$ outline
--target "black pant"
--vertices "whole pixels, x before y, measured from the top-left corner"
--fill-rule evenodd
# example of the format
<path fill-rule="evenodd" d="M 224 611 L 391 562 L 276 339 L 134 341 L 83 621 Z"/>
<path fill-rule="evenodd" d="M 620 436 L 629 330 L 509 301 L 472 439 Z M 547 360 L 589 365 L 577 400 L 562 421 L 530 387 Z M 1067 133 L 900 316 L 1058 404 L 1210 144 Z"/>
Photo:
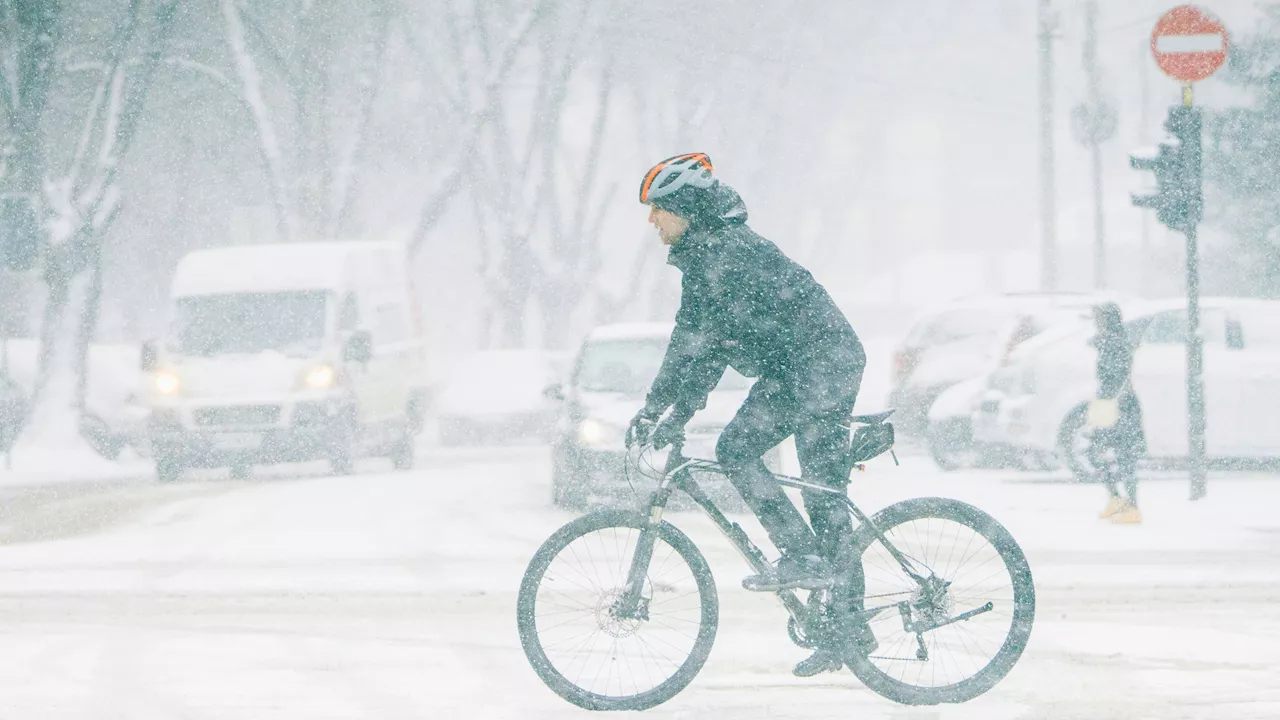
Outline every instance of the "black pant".
<path fill-rule="evenodd" d="M 765 466 L 761 456 L 793 434 L 804 481 L 841 490 L 849 483 L 847 456 L 850 439 L 846 427 L 855 402 L 865 361 L 860 345 L 848 351 L 832 355 L 825 363 L 815 363 L 811 370 L 784 381 L 762 378 L 753 385 L 748 397 L 731 422 L 724 428 L 717 444 L 717 459 L 733 484 L 762 523 L 776 547 L 785 553 L 814 554 L 836 563 L 840 547 L 853 531 L 849 512 L 836 496 L 818 491 L 802 491 L 803 502 L 812 524 L 812 531 Z"/>
<path fill-rule="evenodd" d="M 1142 412 L 1136 396 L 1131 391 L 1118 397 L 1119 417 L 1115 427 L 1094 430 L 1088 453 L 1089 460 L 1099 472 L 1113 497 L 1121 497 L 1120 487 L 1123 486 L 1129 503 L 1137 507 L 1138 480 L 1136 470 L 1139 459 L 1145 453 L 1145 438 L 1142 426 Z"/>

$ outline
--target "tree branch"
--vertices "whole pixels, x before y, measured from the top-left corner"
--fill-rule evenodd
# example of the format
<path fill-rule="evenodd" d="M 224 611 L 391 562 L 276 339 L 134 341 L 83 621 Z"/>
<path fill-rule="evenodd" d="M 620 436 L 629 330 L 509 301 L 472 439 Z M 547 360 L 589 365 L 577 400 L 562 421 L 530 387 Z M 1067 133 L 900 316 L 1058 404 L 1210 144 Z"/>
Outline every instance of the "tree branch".
<path fill-rule="evenodd" d="M 235 93 L 235 84 L 227 75 L 216 68 L 187 58 L 174 56 L 165 58 L 161 61 L 165 64 L 192 70 L 213 80 L 223 88 Z M 237 99 L 240 95 L 236 94 Z"/>
<path fill-rule="evenodd" d="M 456 96 L 443 75 L 429 59 L 426 49 L 419 44 L 410 27 L 402 23 L 399 28 L 409 50 L 419 62 L 424 76 L 435 81 L 428 84 L 435 89 L 437 95 L 443 98 L 451 109 L 460 115 L 465 114 L 466 107 L 464 98 L 465 93 Z M 465 84 L 465 80 L 458 83 L 460 87 Z"/>
<path fill-rule="evenodd" d="M 601 78 L 597 101 L 597 112 L 590 139 L 585 167 L 579 176 L 581 180 L 576 195 L 577 202 L 571 225 L 573 235 L 577 238 L 583 237 L 591 192 L 596 185 L 596 178 L 599 168 L 599 159 L 602 153 L 609 114 L 612 86 L 612 69 L 607 63 Z"/>
<path fill-rule="evenodd" d="M 255 63 L 246 46 L 244 30 L 236 0 L 221 0 L 227 40 L 241 81 L 245 101 L 255 125 L 259 141 L 259 148 L 272 192 L 278 231 L 282 240 L 291 240 L 295 234 L 295 226 L 284 176 L 283 161 L 278 138 L 266 104 L 261 84 L 261 78 Z"/>
<path fill-rule="evenodd" d="M 377 4 L 375 20 L 377 24 L 373 41 L 374 60 L 365 81 L 360 88 L 358 120 L 353 132 L 355 136 L 348 152 L 339 162 L 339 167 L 343 174 L 338 176 L 337 181 L 341 187 L 338 195 L 340 199 L 336 211 L 331 214 L 331 221 L 327 236 L 332 237 L 349 226 L 351 209 L 354 204 L 359 183 L 356 163 L 364 157 L 369 134 L 367 130 L 372 121 L 374 106 L 382 83 L 387 43 L 391 31 L 392 1 L 384 0 Z"/>
<path fill-rule="evenodd" d="M 130 0 L 126 15 L 120 22 L 109 46 L 103 74 L 95 91 L 76 151 L 66 174 L 65 189 L 67 193 L 65 208 L 76 215 L 74 223 L 78 225 L 84 216 L 82 204 L 78 199 L 85 193 L 99 194 L 104 186 L 103 170 L 115 139 L 112 132 L 119 113 L 124 81 L 124 64 L 126 51 L 136 34 L 142 0 Z M 95 168 L 98 172 L 85 173 L 86 159 L 96 137 L 99 148 L 99 156 Z M 68 225 L 64 229 L 74 230 L 74 226 Z M 91 195 L 88 203 L 96 204 Z"/>
<path fill-rule="evenodd" d="M 291 96 L 296 97 L 302 90 L 302 81 L 290 66 L 288 60 L 276 49 L 274 44 L 250 9 L 246 7 L 240 10 L 240 17 L 243 24 L 251 33 L 255 42 L 271 65 L 275 68 L 291 91 Z"/>
<path fill-rule="evenodd" d="M 493 113 L 497 90 L 509 74 L 519 51 L 541 13 L 545 0 L 534 0 L 533 4 L 515 25 L 500 56 L 500 60 L 486 79 L 480 105 L 471 112 L 465 136 L 454 159 L 454 167 L 435 194 L 425 202 L 409 244 L 410 255 L 415 254 L 422 246 L 428 233 L 442 217 L 444 208 L 461 187 L 466 162 L 475 149 L 482 129 Z"/>

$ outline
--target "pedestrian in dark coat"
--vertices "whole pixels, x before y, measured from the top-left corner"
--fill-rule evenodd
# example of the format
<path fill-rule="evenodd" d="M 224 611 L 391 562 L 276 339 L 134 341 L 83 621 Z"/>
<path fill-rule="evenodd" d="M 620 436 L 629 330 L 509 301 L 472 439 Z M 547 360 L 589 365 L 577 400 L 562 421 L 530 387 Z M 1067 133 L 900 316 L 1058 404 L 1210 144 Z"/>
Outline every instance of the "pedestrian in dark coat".
<path fill-rule="evenodd" d="M 1110 494 L 1110 499 L 1101 516 L 1122 524 L 1141 523 L 1141 515 L 1138 509 L 1136 465 L 1146 449 L 1141 408 L 1132 384 L 1133 347 L 1123 323 L 1120 309 L 1115 303 L 1106 303 L 1095 307 L 1098 394 L 1096 402 L 1105 409 L 1098 413 L 1109 421 L 1093 428 L 1089 458 L 1100 472 Z"/>

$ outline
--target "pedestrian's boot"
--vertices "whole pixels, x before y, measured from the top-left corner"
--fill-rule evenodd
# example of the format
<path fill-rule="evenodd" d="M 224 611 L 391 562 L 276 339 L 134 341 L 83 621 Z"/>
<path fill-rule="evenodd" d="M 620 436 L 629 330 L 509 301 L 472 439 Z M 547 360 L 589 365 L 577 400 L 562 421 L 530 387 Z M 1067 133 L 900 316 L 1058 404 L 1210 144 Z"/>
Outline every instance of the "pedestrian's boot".
<path fill-rule="evenodd" d="M 1099 515 L 1099 519 L 1107 519 L 1125 510 L 1129 507 L 1127 502 L 1118 496 L 1111 496 L 1107 504 L 1103 510 Z"/>
<path fill-rule="evenodd" d="M 1111 516 L 1110 519 L 1113 524 L 1124 525 L 1134 525 L 1142 523 L 1142 515 L 1137 507 L 1126 503 L 1125 509 Z"/>

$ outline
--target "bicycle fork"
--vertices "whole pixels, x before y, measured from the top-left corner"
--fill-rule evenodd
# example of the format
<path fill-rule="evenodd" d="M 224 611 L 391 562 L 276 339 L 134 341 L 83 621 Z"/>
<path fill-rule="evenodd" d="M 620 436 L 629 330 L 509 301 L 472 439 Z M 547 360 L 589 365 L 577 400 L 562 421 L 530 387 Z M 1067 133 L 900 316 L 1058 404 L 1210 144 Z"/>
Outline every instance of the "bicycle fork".
<path fill-rule="evenodd" d="M 613 611 L 615 616 L 623 619 L 648 620 L 648 599 L 643 597 L 643 591 L 665 507 L 674 489 L 671 483 L 676 472 L 682 471 L 683 465 L 678 465 L 675 469 L 665 473 L 658 487 L 651 495 L 646 525 L 641 531 L 621 595 L 614 605 Z M 678 459 L 678 453 L 673 451 L 671 461 Z"/>

